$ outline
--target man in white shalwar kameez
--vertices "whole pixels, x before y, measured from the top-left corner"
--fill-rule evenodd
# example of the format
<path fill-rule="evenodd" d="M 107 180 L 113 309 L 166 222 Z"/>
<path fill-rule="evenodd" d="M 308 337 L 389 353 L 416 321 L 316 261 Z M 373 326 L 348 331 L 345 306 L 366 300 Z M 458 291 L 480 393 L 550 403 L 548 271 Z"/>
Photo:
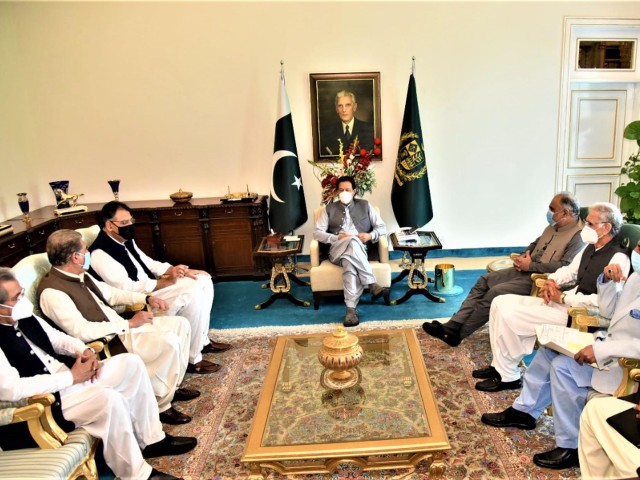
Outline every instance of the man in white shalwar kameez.
<path fill-rule="evenodd" d="M 359 315 L 356 308 L 365 287 L 368 287 L 375 301 L 389 291 L 377 284 L 367 257 L 367 242 L 377 243 L 381 235 L 386 235 L 386 226 L 377 212 L 367 201 L 353 198 L 357 193 L 353 177 L 343 176 L 335 183 L 340 202 L 329 203 L 321 213 L 315 225 L 314 238 L 323 244 L 329 244 L 329 261 L 343 268 L 343 277 L 344 299 L 346 306 L 344 325 L 348 327 L 359 325 Z"/>
<path fill-rule="evenodd" d="M 568 320 L 568 308 L 573 307 L 598 307 L 597 278 L 607 264 L 614 263 L 620 265 L 624 276 L 628 275 L 630 263 L 626 250 L 615 239 L 622 224 L 622 215 L 615 205 L 607 203 L 596 203 L 590 208 L 582 233 L 582 239 L 587 245 L 568 266 L 562 267 L 548 277 L 541 292 L 542 298 L 517 295 L 505 295 L 497 297 L 491 304 L 489 329 L 493 359 L 490 367 L 474 370 L 473 377 L 487 379 L 476 383 L 476 389 L 489 392 L 520 388 L 522 384 L 519 363 L 524 357 L 533 351 L 536 338 L 535 327 L 543 324 L 566 325 Z"/>
<path fill-rule="evenodd" d="M 0 399 L 14 401 L 38 394 L 51 393 L 57 397 L 51 411 L 61 426 L 74 427 L 69 422 L 83 428 L 92 436 L 101 439 L 105 461 L 117 477 L 124 479 L 170 480 L 177 478 L 154 469 L 144 460 L 156 456 L 182 454 L 191 450 L 198 444 L 194 437 L 174 437 L 163 432 L 158 416 L 158 408 L 144 364 L 139 356 L 126 353 L 99 362 L 92 350 L 87 348 L 84 343 L 53 328 L 33 314 L 33 305 L 24 295 L 24 291 L 9 268 L 0 268 Z M 7 441 L 2 448 L 24 448 L 20 441 L 30 441 L 23 423 L 0 428 L 0 437 Z"/>
<path fill-rule="evenodd" d="M 46 319 L 52 322 L 66 333 L 85 342 L 107 337 L 112 339 L 109 345 L 113 354 L 125 351 L 139 355 L 145 363 L 158 403 L 161 421 L 171 424 L 188 423 L 192 419 L 171 406 L 176 389 L 184 377 L 188 361 L 190 334 L 190 324 L 184 317 L 154 317 L 151 312 L 141 311 L 128 320 L 121 317 L 111 306 L 145 303 L 158 308 L 166 308 L 165 302 L 152 296 L 117 289 L 95 279 L 85 272 L 90 263 L 90 255 L 80 233 L 71 230 L 57 230 L 47 240 L 47 255 L 53 267 L 41 280 L 36 293 L 39 305 Z M 186 389 L 179 393 L 193 399 L 200 393 L 196 391 Z M 116 351 L 111 346 L 114 341 Z"/>
<path fill-rule="evenodd" d="M 222 366 L 203 359 L 202 353 L 214 353 L 228 350 L 232 345 L 210 340 L 208 335 L 211 311 L 214 298 L 214 290 L 211 276 L 205 271 L 193 269 L 181 264 L 173 266 L 169 263 L 154 260 L 139 249 L 135 241 L 135 222 L 130 209 L 125 203 L 112 201 L 104 205 L 99 216 L 101 231 L 89 249 L 92 256 L 90 272 L 93 276 L 112 286 L 123 290 L 142 293 L 153 292 L 154 296 L 165 301 L 169 308 L 165 311 L 156 311 L 156 315 L 183 316 L 190 322 L 191 332 L 188 373 L 212 373 L 219 370 Z"/>

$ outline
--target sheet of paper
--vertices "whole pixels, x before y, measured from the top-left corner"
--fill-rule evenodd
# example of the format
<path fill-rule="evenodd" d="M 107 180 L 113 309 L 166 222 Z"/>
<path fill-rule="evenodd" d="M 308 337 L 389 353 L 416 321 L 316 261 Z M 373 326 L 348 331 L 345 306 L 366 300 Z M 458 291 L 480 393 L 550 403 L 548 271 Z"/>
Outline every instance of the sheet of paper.
<path fill-rule="evenodd" d="M 557 325 L 540 325 L 536 327 L 536 334 L 538 338 L 538 342 L 543 345 L 565 355 L 572 357 L 579 351 L 585 347 L 593 344 L 595 340 L 593 334 L 586 332 L 580 332 L 579 330 Z M 595 368 L 601 368 L 594 363 L 589 365 Z M 609 368 L 603 368 L 602 370 Z"/>

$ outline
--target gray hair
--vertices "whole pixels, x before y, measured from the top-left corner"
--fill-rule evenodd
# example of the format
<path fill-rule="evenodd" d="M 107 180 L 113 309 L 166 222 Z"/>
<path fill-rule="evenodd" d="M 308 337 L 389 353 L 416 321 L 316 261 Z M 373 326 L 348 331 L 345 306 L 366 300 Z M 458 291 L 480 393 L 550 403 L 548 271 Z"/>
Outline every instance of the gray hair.
<path fill-rule="evenodd" d="M 8 300 L 8 292 L 4 287 L 4 283 L 11 281 L 17 281 L 16 277 L 12 270 L 6 267 L 0 267 L 0 303 L 3 304 Z"/>
<path fill-rule="evenodd" d="M 341 90 L 336 94 L 335 99 L 335 106 L 337 106 L 340 97 L 344 97 L 346 96 L 351 97 L 352 100 L 355 105 L 357 102 L 355 94 L 349 91 L 343 90 Z"/>
<path fill-rule="evenodd" d="M 52 266 L 63 266 L 69 262 L 73 253 L 80 252 L 82 249 L 82 235 L 78 232 L 74 230 L 63 229 L 53 232 L 48 238 L 46 246 L 46 251 L 49 261 Z"/>
<path fill-rule="evenodd" d="M 577 218 L 580 214 L 580 206 L 579 202 L 573 193 L 567 191 L 563 191 L 557 194 L 557 195 L 562 206 L 567 209 L 572 216 Z"/>
<path fill-rule="evenodd" d="M 623 218 L 621 212 L 614 204 L 606 202 L 599 202 L 593 204 L 589 209 L 598 212 L 600 222 L 604 223 L 608 223 L 612 226 L 610 234 L 615 237 L 619 232 L 623 223 Z"/>

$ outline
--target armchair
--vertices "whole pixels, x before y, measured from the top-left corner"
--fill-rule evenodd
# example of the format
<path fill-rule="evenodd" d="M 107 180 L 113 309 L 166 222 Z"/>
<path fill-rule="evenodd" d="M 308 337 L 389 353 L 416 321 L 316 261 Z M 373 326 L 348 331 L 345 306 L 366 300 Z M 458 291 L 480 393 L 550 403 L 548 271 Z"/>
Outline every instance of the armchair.
<path fill-rule="evenodd" d="M 0 402 L 0 426 L 26 422 L 31 436 L 39 447 L 4 451 L 0 451 L 0 480 L 20 479 L 45 480 L 53 478 L 68 479 L 72 480 L 81 477 L 91 480 L 97 480 L 98 476 L 94 458 L 99 442 L 80 428 L 68 434 L 63 431 L 53 420 L 50 406 L 56 400 L 52 394 L 34 396 L 17 402 Z"/>
<path fill-rule="evenodd" d="M 314 309 L 318 311 L 321 298 L 325 296 L 335 296 L 343 294 L 342 267 L 333 264 L 327 259 L 321 261 L 320 256 L 320 246 L 318 241 L 312 240 L 310 246 L 310 259 L 311 263 L 310 274 L 310 282 L 314 300 Z M 387 288 L 391 286 L 391 267 L 389 261 L 389 257 L 388 240 L 386 236 L 381 236 L 377 244 L 379 257 L 379 261 L 371 261 L 370 263 L 377 283 L 381 286 Z M 314 209 L 314 224 L 315 224 L 323 208 Z M 385 304 L 389 305 L 390 301 L 388 295 L 384 298 Z M 375 207 L 378 212 L 379 208 Z"/>

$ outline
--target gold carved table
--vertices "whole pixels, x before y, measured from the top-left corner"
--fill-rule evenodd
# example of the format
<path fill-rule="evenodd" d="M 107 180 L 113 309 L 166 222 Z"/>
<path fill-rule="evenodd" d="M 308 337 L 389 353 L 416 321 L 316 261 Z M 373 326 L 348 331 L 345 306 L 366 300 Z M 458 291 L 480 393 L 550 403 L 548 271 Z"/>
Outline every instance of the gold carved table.
<path fill-rule="evenodd" d="M 278 337 L 255 413 L 242 461 L 250 465 L 250 480 L 264 480 L 266 468 L 284 475 L 318 473 L 330 474 L 341 464 L 354 464 L 362 471 L 389 469 L 414 469 L 419 462 L 429 462 L 430 478 L 443 477 L 446 467 L 442 454 L 451 448 L 434 398 L 433 391 L 414 329 L 356 332 L 364 354 L 355 379 L 349 386 L 335 385 L 317 359 L 323 338 L 330 333 Z"/>
<path fill-rule="evenodd" d="M 427 288 L 429 283 L 435 283 L 434 279 L 428 277 L 425 267 L 425 258 L 430 250 L 438 249 L 442 249 L 442 245 L 435 232 L 417 231 L 418 240 L 414 243 L 408 244 L 402 243 L 394 232 L 390 236 L 394 250 L 404 251 L 405 253 L 400 265 L 402 269 L 400 275 L 393 279 L 392 283 L 400 282 L 403 278 L 407 278 L 408 290 L 399 298 L 391 301 L 391 305 L 395 305 L 402 304 L 415 294 L 421 294 L 433 302 L 442 303 L 446 302 L 445 298 L 434 295 Z"/>
<path fill-rule="evenodd" d="M 267 300 L 254 306 L 256 310 L 264 309 L 271 305 L 274 301 L 280 298 L 286 299 L 295 305 L 305 307 L 310 306 L 310 302 L 299 299 L 293 296 L 290 291 L 292 280 L 299 285 L 308 286 L 309 283 L 298 278 L 295 273 L 296 269 L 295 257 L 301 252 L 304 241 L 304 235 L 299 235 L 297 239 L 288 241 L 283 240 L 276 244 L 272 244 L 267 241 L 267 236 L 263 238 L 254 253 L 255 256 L 268 258 L 272 265 L 270 282 L 263 284 L 263 288 L 269 288 L 273 292 Z"/>

